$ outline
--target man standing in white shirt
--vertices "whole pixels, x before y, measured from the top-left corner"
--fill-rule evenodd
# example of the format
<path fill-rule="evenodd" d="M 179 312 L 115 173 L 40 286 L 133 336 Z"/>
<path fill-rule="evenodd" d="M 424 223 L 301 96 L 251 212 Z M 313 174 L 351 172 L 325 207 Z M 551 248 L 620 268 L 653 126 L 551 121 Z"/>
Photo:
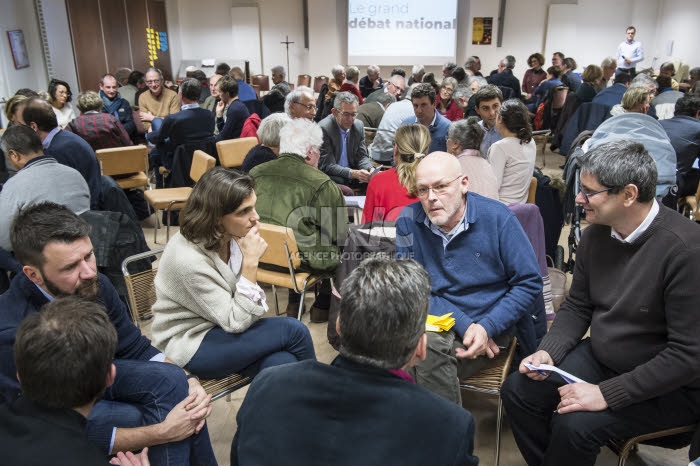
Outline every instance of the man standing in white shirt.
<path fill-rule="evenodd" d="M 636 64 L 640 62 L 644 59 L 644 53 L 642 43 L 634 40 L 636 33 L 636 28 L 633 26 L 629 26 L 626 31 L 626 40 L 619 45 L 617 51 L 617 72 L 624 72 L 629 73 L 633 78 L 636 74 Z"/>

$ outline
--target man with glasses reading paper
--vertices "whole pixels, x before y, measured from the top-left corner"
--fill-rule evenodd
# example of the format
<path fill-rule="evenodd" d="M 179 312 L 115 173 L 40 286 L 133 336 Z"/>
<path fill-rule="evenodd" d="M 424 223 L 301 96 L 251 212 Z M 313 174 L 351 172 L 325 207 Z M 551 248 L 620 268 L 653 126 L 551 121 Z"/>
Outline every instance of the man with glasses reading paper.
<path fill-rule="evenodd" d="M 416 183 L 419 202 L 405 207 L 396 223 L 396 257 L 414 259 L 427 270 L 431 278 L 430 315 L 440 316 L 451 313 L 456 322 L 450 330 L 443 332 L 428 332 L 428 349 L 426 359 L 419 362 L 412 371 L 417 383 L 456 403 L 461 404 L 459 380 L 479 372 L 507 345 L 514 334 L 523 350 L 536 347 L 537 334 L 532 317 L 534 307 L 541 304 L 542 283 L 540 271 L 532 246 L 514 214 L 503 204 L 468 191 L 469 178 L 462 174 L 460 162 L 452 155 L 444 152 L 433 152 L 422 160 L 416 170 Z"/>
<path fill-rule="evenodd" d="M 596 146 L 580 159 L 581 187 L 574 201 L 586 211 L 587 226 L 576 251 L 576 261 L 570 292 L 560 309 L 551 328 L 534 353 L 524 358 L 518 371 L 508 377 L 501 392 L 517 444 L 528 465 L 594 465 L 601 447 L 611 439 L 626 439 L 661 430 L 697 423 L 700 418 L 700 321 L 697 316 L 700 300 L 700 289 L 697 285 L 697 264 L 700 259 L 700 227 L 656 201 L 657 165 L 643 145 L 636 142 L 620 140 Z M 582 379 L 571 383 L 540 366 L 546 364 Z"/>

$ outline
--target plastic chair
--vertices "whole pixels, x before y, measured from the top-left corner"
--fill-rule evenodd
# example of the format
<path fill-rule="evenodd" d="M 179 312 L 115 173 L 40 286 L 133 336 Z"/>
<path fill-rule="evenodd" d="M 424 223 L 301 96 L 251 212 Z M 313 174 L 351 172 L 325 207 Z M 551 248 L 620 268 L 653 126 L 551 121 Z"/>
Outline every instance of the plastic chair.
<path fill-rule="evenodd" d="M 468 378 L 460 380 L 460 389 L 474 391 L 498 396 L 498 403 L 496 425 L 496 441 L 494 461 L 495 466 L 499 466 L 500 455 L 501 433 L 503 410 L 502 402 L 500 393 L 502 385 L 509 373 L 511 364 L 514 356 L 517 343 L 517 340 L 514 336 L 507 349 L 502 351 L 493 359 L 491 367 L 487 368 Z"/>
<path fill-rule="evenodd" d="M 192 191 L 192 187 L 179 187 L 175 188 L 169 188 L 148 190 L 144 192 L 144 197 L 148 204 L 154 208 L 156 212 L 156 219 L 157 227 L 154 231 L 154 243 L 157 243 L 157 231 L 160 227 L 158 216 L 158 210 L 166 210 L 167 214 L 166 231 L 166 241 L 169 240 L 169 233 L 171 214 L 172 210 L 181 210 Z M 197 182 L 205 172 L 214 167 L 216 163 L 216 159 L 203 151 L 199 150 L 194 152 L 193 159 L 190 171 L 190 178 Z"/>
<path fill-rule="evenodd" d="M 323 278 L 332 278 L 332 275 L 324 275 L 300 271 L 301 263 L 300 254 L 293 229 L 260 222 L 259 233 L 268 245 L 267 249 L 259 261 L 260 265 L 257 272 L 257 282 L 271 284 L 275 300 L 276 312 L 279 316 L 279 305 L 275 286 L 291 289 L 301 296 L 298 314 L 298 319 L 301 319 L 306 291 Z M 268 269 L 263 268 L 268 265 Z M 280 271 L 285 269 L 289 271 Z"/>
<path fill-rule="evenodd" d="M 129 308 L 134 323 L 141 329 L 142 322 L 152 318 L 152 307 L 156 300 L 154 281 L 157 271 L 156 267 L 146 271 L 133 274 L 129 272 L 129 265 L 139 260 L 159 258 L 165 248 L 160 248 L 148 252 L 130 256 L 122 262 L 122 270 L 128 293 Z M 218 379 L 200 380 L 200 383 L 205 390 L 207 394 L 212 394 L 212 401 L 227 396 L 227 400 L 230 401 L 230 393 L 251 383 L 251 378 L 238 374 L 232 374 L 224 378 Z"/>
<path fill-rule="evenodd" d="M 149 168 L 148 153 L 147 147 L 143 145 L 136 145 L 116 148 L 102 149 L 96 151 L 96 155 L 100 164 L 102 175 L 112 176 L 122 189 L 128 189 L 142 187 L 149 187 L 147 174 Z"/>
<path fill-rule="evenodd" d="M 269 78 L 267 75 L 259 74 L 257 75 L 253 75 L 252 78 L 252 84 L 255 86 L 259 86 L 259 91 L 269 91 L 270 88 L 269 83 Z"/>
<path fill-rule="evenodd" d="M 216 143 L 216 147 L 219 158 L 220 164 L 227 168 L 237 168 L 242 166 L 244 160 L 249 151 L 259 143 L 256 137 L 247 137 L 237 139 L 223 140 Z"/>

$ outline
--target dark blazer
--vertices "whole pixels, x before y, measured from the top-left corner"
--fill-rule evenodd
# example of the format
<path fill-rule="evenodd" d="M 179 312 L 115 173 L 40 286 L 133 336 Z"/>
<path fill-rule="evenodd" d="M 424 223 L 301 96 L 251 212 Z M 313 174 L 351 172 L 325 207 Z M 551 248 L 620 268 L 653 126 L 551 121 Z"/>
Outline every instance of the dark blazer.
<path fill-rule="evenodd" d="M 365 98 L 373 92 L 382 88 L 383 81 L 381 77 L 379 78 L 380 86 L 375 89 L 372 83 L 367 75 L 366 75 L 360 79 L 359 83 L 359 87 L 362 97 Z"/>
<path fill-rule="evenodd" d="M 682 115 L 677 115 L 672 118 L 658 121 L 666 132 L 676 152 L 677 164 L 677 176 L 679 185 L 683 185 L 683 193 L 690 192 L 695 192 L 694 186 L 686 186 L 690 180 L 694 180 L 698 177 L 697 169 L 693 169 L 693 164 L 700 156 L 700 120 L 693 117 Z M 686 176 L 693 172 L 693 176 L 686 180 Z"/>
<path fill-rule="evenodd" d="M 90 203 L 91 209 L 96 210 L 99 208 L 102 188 L 100 167 L 94 151 L 86 141 L 79 136 L 69 131 L 60 130 L 56 133 L 47 149 L 45 151 L 45 155 L 49 155 L 53 157 L 60 163 L 71 167 L 77 170 L 87 182 L 90 192 Z M 47 183 L 52 180 L 46 180 Z"/>
<path fill-rule="evenodd" d="M 85 432 L 86 420 L 82 415 L 71 409 L 51 409 L 42 407 L 25 398 L 21 398 L 10 405 L 0 405 L 0 449 L 2 449 L 3 464 L 31 466 L 56 465 L 67 465 L 104 466 L 108 464 L 105 456 L 93 445 L 88 442 Z"/>
<path fill-rule="evenodd" d="M 614 106 L 621 103 L 622 98 L 624 94 L 627 90 L 627 86 L 620 83 L 616 83 L 611 86 L 604 89 L 599 92 L 593 97 L 592 102 L 606 105 L 612 108 Z"/>
<path fill-rule="evenodd" d="M 237 99 L 230 103 L 226 113 L 226 121 L 222 118 L 217 118 L 216 123 L 219 133 L 216 137 L 216 141 L 226 140 L 239 138 L 245 121 L 250 116 L 250 112 L 244 103 Z"/>
<path fill-rule="evenodd" d="M 364 127 L 371 128 L 378 128 L 385 111 L 384 106 L 376 102 L 369 102 L 363 104 L 358 107 L 358 114 L 357 119 L 361 121 Z"/>
<path fill-rule="evenodd" d="M 13 402 L 19 397 L 20 389 L 16 376 L 13 348 L 18 327 L 24 318 L 40 309 L 48 300 L 41 290 L 22 273 L 12 280 L 9 290 L 0 295 L 0 361 L 0 404 Z M 159 352 L 132 322 L 125 304 L 120 299 L 115 289 L 104 275 L 98 274 L 100 289 L 98 296 L 98 302 L 106 308 L 108 316 L 116 329 L 118 338 L 115 359 L 128 359 L 148 361 Z"/>
<path fill-rule="evenodd" d="M 332 113 L 318 123 L 323 132 L 323 141 L 320 152 L 319 169 L 325 173 L 330 177 L 341 178 L 347 181 L 350 179 L 349 173 L 351 169 L 361 169 L 372 170 L 373 167 L 369 158 L 364 138 L 364 126 L 361 121 L 355 119 L 353 126 L 350 128 L 347 140 L 347 145 L 348 163 L 350 168 L 343 167 L 338 164 L 341 154 L 342 143 L 338 125 Z"/>
<path fill-rule="evenodd" d="M 176 146 L 187 143 L 204 140 L 213 136 L 214 116 L 211 111 L 201 108 L 191 108 L 166 116 L 159 131 L 155 131 L 147 134 L 148 141 L 158 146 L 168 152 L 172 152 Z"/>
<path fill-rule="evenodd" d="M 506 87 L 510 88 L 513 92 L 512 97 L 522 100 L 522 93 L 521 89 L 520 82 L 517 77 L 514 76 L 511 69 L 506 69 L 499 73 L 493 75 L 487 78 L 487 82 L 494 85 Z"/>
<path fill-rule="evenodd" d="M 305 465 L 398 465 L 407 466 L 440 465 L 478 465 L 478 459 L 473 455 L 474 419 L 468 411 L 411 382 L 382 369 L 358 364 L 339 356 L 329 365 L 310 360 L 266 369 L 255 378 L 237 415 L 237 432 L 233 440 L 231 452 L 231 465 L 268 465 L 282 462 L 288 466 Z"/>
<path fill-rule="evenodd" d="M 136 135 L 136 125 L 134 121 L 133 115 L 133 111 L 130 104 L 126 99 L 120 98 L 120 104 L 116 111 L 112 114 L 118 118 L 125 130 L 129 135 L 132 140 Z M 106 108 L 103 104 L 102 110 L 100 110 L 104 113 L 108 113 Z"/>

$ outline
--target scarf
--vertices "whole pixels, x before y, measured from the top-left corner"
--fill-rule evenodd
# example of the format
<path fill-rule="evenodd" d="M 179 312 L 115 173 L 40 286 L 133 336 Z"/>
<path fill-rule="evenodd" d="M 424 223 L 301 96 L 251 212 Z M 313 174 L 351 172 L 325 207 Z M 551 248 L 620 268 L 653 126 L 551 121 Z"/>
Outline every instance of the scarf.
<path fill-rule="evenodd" d="M 119 93 L 117 93 L 113 101 L 108 98 L 104 93 L 100 89 L 99 94 L 103 102 L 103 112 L 114 115 L 114 116 L 119 119 L 118 110 L 121 107 L 122 99 Z"/>

